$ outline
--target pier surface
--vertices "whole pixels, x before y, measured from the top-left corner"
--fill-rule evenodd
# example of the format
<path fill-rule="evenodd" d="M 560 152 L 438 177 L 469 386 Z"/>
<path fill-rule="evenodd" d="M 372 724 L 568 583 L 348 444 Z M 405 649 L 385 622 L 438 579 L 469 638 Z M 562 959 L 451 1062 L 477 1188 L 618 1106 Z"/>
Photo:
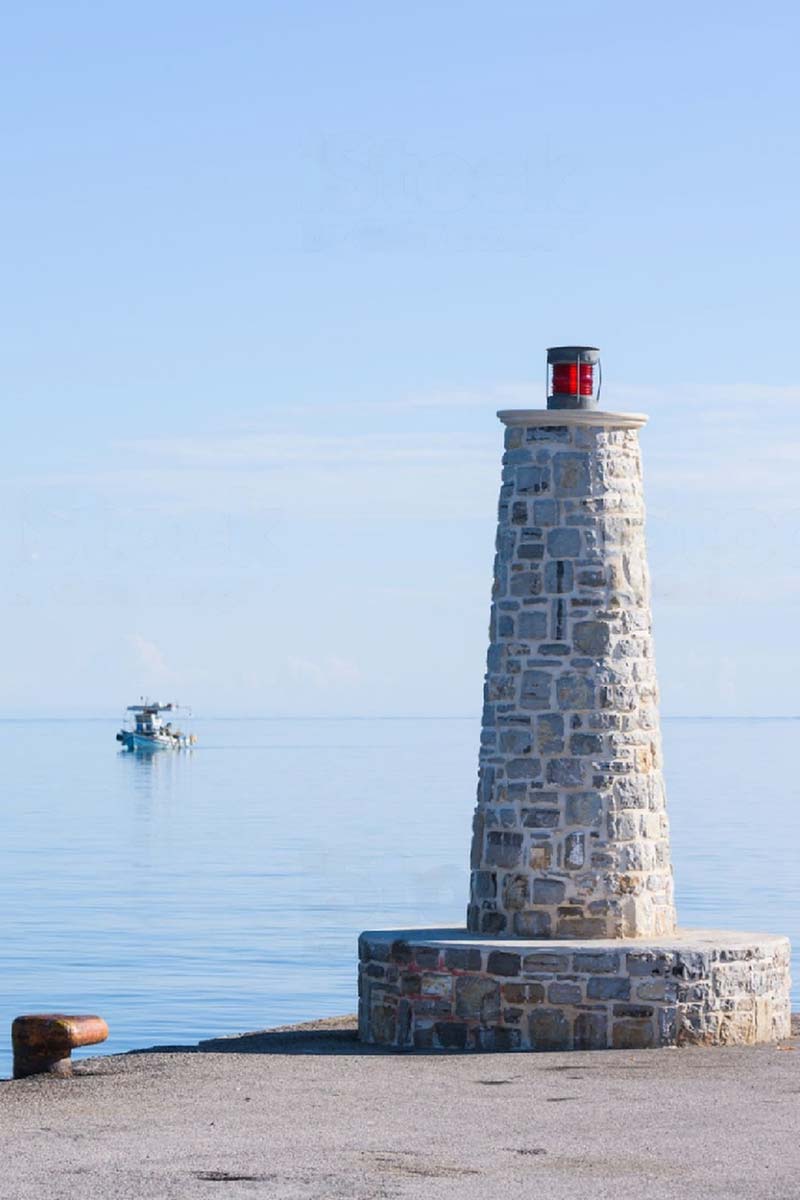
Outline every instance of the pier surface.
<path fill-rule="evenodd" d="M 794 1035 L 773 1046 L 522 1054 L 399 1054 L 359 1045 L 353 1018 L 341 1018 L 184 1047 L 78 1060 L 72 1080 L 39 1077 L 0 1083 L 0 1197 L 10 1199 L 155 1200 L 205 1196 L 356 1200 L 453 1197 L 482 1200 L 489 1196 L 657 1200 L 681 1194 L 733 1199 L 796 1200 L 800 1175 L 800 1024 L 794 1019 Z"/>

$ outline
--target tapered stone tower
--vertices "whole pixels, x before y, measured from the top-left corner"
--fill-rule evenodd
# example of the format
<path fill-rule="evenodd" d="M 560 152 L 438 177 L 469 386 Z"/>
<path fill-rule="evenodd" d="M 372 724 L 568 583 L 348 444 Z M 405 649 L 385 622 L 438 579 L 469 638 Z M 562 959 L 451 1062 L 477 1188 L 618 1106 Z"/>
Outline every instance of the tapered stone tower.
<path fill-rule="evenodd" d="M 579 1049 L 768 1041 L 789 1033 L 789 942 L 778 935 L 676 930 L 653 650 L 638 432 L 647 417 L 599 410 L 599 353 L 592 347 L 558 347 L 548 352 L 551 376 L 547 409 L 500 412 L 505 433 L 477 800 L 474 818 L 467 930 L 371 931 L 360 938 L 360 1027 L 363 1040 L 402 1048 Z"/>
<path fill-rule="evenodd" d="M 475 815 L 468 928 L 474 932 L 535 937 L 619 938 L 673 933 L 675 920 L 653 652 L 638 431 L 647 418 L 580 410 L 500 413 L 506 428 L 482 737 L 478 808 Z"/>

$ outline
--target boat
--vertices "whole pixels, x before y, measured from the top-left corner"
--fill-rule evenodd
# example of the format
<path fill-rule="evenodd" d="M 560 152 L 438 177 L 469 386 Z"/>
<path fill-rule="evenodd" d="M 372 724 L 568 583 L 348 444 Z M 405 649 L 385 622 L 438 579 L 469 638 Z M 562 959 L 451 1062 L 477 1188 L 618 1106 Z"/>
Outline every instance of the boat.
<path fill-rule="evenodd" d="M 127 707 L 128 718 L 127 725 L 117 733 L 116 739 L 127 750 L 133 751 L 140 750 L 185 749 L 194 746 L 197 741 L 196 735 L 184 733 L 180 728 L 174 728 L 170 720 L 164 721 L 160 714 L 178 712 L 178 705 L 172 702 L 164 704 L 143 699 L 140 704 Z"/>

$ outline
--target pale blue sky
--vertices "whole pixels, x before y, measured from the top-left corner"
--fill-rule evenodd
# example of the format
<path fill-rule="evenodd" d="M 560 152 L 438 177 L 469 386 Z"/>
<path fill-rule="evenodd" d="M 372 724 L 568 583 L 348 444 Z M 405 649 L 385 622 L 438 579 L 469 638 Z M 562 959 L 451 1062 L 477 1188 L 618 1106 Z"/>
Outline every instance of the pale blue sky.
<path fill-rule="evenodd" d="M 144 690 L 192 703 L 197 712 L 287 714 L 474 714 L 480 705 L 501 437 L 496 407 L 543 403 L 545 346 L 582 340 L 602 347 L 607 405 L 651 412 L 643 434 L 659 665 L 666 713 L 795 713 L 798 657 L 800 402 L 797 348 L 800 18 L 792 4 L 407 3 L 36 3 L 7 11 L 0 55 L 2 287 L 0 325 L 2 552 L 0 714 L 115 712 Z"/>

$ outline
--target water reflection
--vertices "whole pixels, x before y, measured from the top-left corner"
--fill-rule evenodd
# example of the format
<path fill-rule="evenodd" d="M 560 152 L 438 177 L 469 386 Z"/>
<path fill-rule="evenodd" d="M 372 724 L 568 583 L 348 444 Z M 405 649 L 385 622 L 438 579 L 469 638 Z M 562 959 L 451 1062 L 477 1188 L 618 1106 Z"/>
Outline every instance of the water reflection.
<path fill-rule="evenodd" d="M 122 749 L 116 753 L 123 771 L 129 771 L 132 778 L 132 787 L 135 793 L 151 797 L 156 790 L 162 790 L 172 786 L 181 768 L 181 761 L 190 758 L 194 751 L 188 748 L 180 750 L 137 748 L 133 750 Z"/>

